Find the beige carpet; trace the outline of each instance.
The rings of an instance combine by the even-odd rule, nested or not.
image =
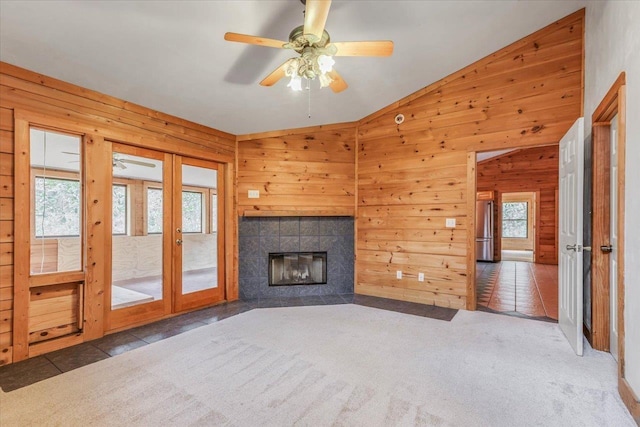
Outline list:
[[[451,323],[355,305],[257,309],[5,394],[0,393],[0,426],[48,425],[147,426],[169,425],[282,426],[297,425],[318,426],[341,425],[368,426],[419,425],[499,426],[545,425],[570,426],[635,426],[616,392],[616,367],[610,355],[588,349],[584,357],[576,357],[556,325],[479,312],[459,312]]]

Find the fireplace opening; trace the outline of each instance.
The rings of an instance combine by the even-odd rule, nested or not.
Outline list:
[[[291,252],[289,253],[269,253],[269,286],[304,285],[327,284],[327,252]]]

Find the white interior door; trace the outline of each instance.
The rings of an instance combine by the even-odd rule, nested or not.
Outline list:
[[[559,216],[560,220],[559,235],[559,320],[560,327],[577,354],[581,356],[583,352],[583,270],[583,254],[582,250],[583,240],[583,198],[584,118],[579,118],[572,126],[560,142],[559,179]]]
[[[617,122],[618,116],[617,115],[611,120],[610,135],[610,151],[611,155],[610,164],[610,243],[611,249],[609,261],[610,307],[610,351],[616,361],[618,360],[618,332],[617,328],[618,318],[617,303],[618,297],[617,288],[617,267],[618,255],[617,246],[618,242],[617,229],[617,223],[618,187],[617,183],[618,179],[618,171],[617,134],[618,127]]]

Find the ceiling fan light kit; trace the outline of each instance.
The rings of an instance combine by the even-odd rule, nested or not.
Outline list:
[[[291,81],[286,85],[295,91],[302,91],[302,78],[313,81],[317,76],[321,88],[329,87],[336,93],[343,91],[347,88],[347,84],[333,67],[335,63],[333,56],[390,56],[393,51],[393,42],[387,41],[341,42],[331,44],[329,33],[325,30],[325,26],[331,4],[331,0],[307,0],[302,3],[306,5],[304,25],[294,28],[289,35],[289,41],[285,42],[272,39],[229,32],[225,34],[225,40],[268,47],[290,49],[296,52],[300,56],[288,60],[259,83],[264,86],[271,86],[284,77],[289,77]]]

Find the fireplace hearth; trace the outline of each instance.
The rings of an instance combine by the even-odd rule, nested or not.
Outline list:
[[[318,284],[327,284],[327,252],[290,252],[286,253],[269,253],[269,286],[317,285]]]

